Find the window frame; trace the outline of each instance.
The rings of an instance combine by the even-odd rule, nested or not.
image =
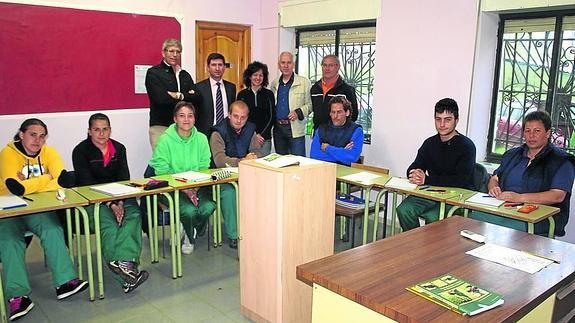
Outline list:
[[[371,27],[376,28],[376,19],[372,20],[368,20],[360,22],[341,23],[329,24],[324,24],[316,26],[312,26],[297,28],[295,30],[296,34],[295,41],[296,54],[295,55],[295,72],[299,74],[299,62],[300,34],[303,32],[330,31],[331,30],[335,31],[335,38],[334,42],[335,50],[334,55],[339,56],[340,44],[340,33],[342,29],[363,28],[367,27]],[[364,140],[364,144],[371,144],[371,134],[370,137]],[[372,117],[371,132],[373,129],[373,119]],[[377,43],[376,45],[376,51],[377,49]],[[373,107],[371,107],[373,112]]]
[[[545,101],[545,111],[551,114],[553,106],[553,100],[555,96],[555,88],[557,80],[557,72],[559,53],[562,43],[562,36],[563,18],[566,16],[575,16],[575,9],[568,9],[564,10],[555,10],[524,13],[499,14],[499,19],[497,35],[497,45],[495,61],[493,87],[489,123],[488,138],[486,150],[486,161],[500,163],[502,156],[492,152],[492,147],[495,139],[495,135],[497,111],[497,103],[499,88],[499,83],[501,70],[501,61],[504,32],[504,22],[508,20],[530,19],[543,18],[555,18],[555,24],[551,62],[549,70],[549,82],[546,94],[549,99]]]

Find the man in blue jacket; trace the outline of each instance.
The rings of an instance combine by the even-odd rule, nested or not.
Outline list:
[[[314,159],[337,163],[348,166],[353,162],[357,161],[361,155],[364,137],[362,127],[351,120],[351,116],[352,104],[345,97],[337,96],[331,99],[329,103],[329,112],[330,120],[318,127],[314,134],[311,146],[310,157]]]

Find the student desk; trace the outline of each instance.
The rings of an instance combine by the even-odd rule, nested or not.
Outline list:
[[[392,224],[391,231],[392,235],[395,234],[396,215],[397,201],[397,193],[418,197],[438,202],[440,203],[439,220],[443,219],[445,215],[445,209],[447,200],[454,197],[458,197],[461,191],[462,190],[458,188],[448,187],[430,186],[429,188],[422,190],[418,188],[414,189],[406,189],[390,187],[384,185],[389,191],[393,192],[392,199]],[[435,192],[432,190],[444,190],[444,192]]]
[[[373,232],[373,241],[376,240],[378,221],[377,217],[379,213],[381,199],[387,190],[384,185],[391,177],[390,175],[378,173],[358,168],[355,168],[338,164],[336,170],[336,180],[344,183],[361,187],[365,192],[364,196],[365,202],[363,222],[363,244],[367,243],[369,212],[370,193],[373,187],[376,187],[380,189],[376,197],[374,225]],[[372,180],[364,181],[356,181],[344,179],[345,176],[359,173],[361,172],[365,172],[378,175],[379,177]]]
[[[71,215],[70,211],[73,207],[76,211],[76,233],[80,234],[80,226],[78,213],[81,214],[84,220],[84,230],[88,230],[88,216],[83,206],[88,205],[88,201],[71,189],[64,189],[67,198],[63,201],[57,200],[55,191],[34,193],[25,196],[34,201],[26,201],[29,206],[9,209],[4,210],[0,210],[0,219],[19,216],[24,216],[36,213],[66,209],[68,236],[70,255],[73,261],[72,240]],[[95,299],[94,293],[92,265],[91,258],[88,257],[87,262],[90,301]],[[0,312],[2,321],[6,322],[7,318],[5,304],[3,294],[3,289],[0,278]],[[92,253],[89,236],[86,236],[86,250],[88,254]],[[83,278],[82,262],[78,261],[78,274],[81,279]],[[81,244],[78,238],[78,252],[80,255],[80,248]]]
[[[460,199],[459,196],[448,199],[446,203],[454,206],[449,212],[447,216],[451,216],[456,209],[462,208],[474,210],[499,216],[519,220],[527,223],[528,229],[528,233],[534,234],[534,224],[547,219],[549,222],[549,229],[548,238],[554,238],[555,222],[553,216],[554,215],[560,212],[560,209],[555,207],[540,204],[538,209],[527,214],[518,212],[516,207],[506,207],[503,205],[496,207],[466,202],[467,199],[478,192],[460,189],[463,195]]]
[[[154,207],[153,214],[153,223],[152,216],[150,197],[153,196],[153,203],[155,207],[157,200],[157,194],[164,194],[168,199],[170,203],[170,210],[173,210],[173,202],[170,195],[166,193],[174,190],[170,187],[166,187],[147,191],[142,190],[137,193],[118,196],[112,196],[92,190],[89,187],[101,185],[101,183],[87,186],[77,187],[74,190],[88,200],[90,204],[94,204],[94,232],[96,240],[96,251],[98,284],[100,299],[104,299],[103,271],[101,246],[100,223],[100,210],[101,204],[116,200],[141,197],[146,197],[148,209],[147,210],[151,256],[152,262],[158,262],[158,250],[153,248],[155,239],[157,239],[157,208]],[[131,182],[147,182],[140,180],[138,181],[124,181],[118,182],[123,184]],[[85,233],[89,238],[89,229]],[[92,259],[89,255],[88,259]],[[175,265],[173,270],[175,273]]]
[[[383,240],[305,264],[297,267],[297,276],[299,280],[313,287],[313,322],[388,322],[392,321],[405,322],[514,322],[518,320],[536,322],[550,321],[556,292],[575,278],[575,245],[458,216],[449,218]],[[433,303],[407,290],[405,288],[445,273],[449,273],[502,295],[505,301],[503,305],[472,317],[465,317]],[[554,263],[532,275],[524,272],[465,254],[464,253],[481,245],[459,235],[464,228],[486,236],[487,242],[545,256],[555,255],[560,264]]]
[[[239,203],[238,194],[238,174],[231,172],[231,176],[227,178],[218,180],[209,180],[197,182],[182,182],[177,180],[171,175],[154,176],[153,178],[160,180],[167,180],[170,186],[175,190],[174,195],[175,214],[170,213],[171,233],[171,253],[176,256],[172,258],[173,264],[176,271],[173,271],[173,278],[182,277],[182,261],[180,249],[181,240],[180,227],[180,222],[179,191],[185,189],[196,188],[215,185],[214,193],[214,197],[216,204],[216,215],[214,218],[214,246],[221,245],[222,238],[221,227],[221,214],[219,185],[228,183],[234,186],[236,194],[236,203]],[[211,174],[222,169],[210,169],[201,171],[201,173]],[[158,243],[156,237],[155,242],[155,249],[158,250]],[[236,215],[237,217],[239,213],[239,209]],[[156,250],[156,255],[159,253]],[[239,227],[239,219],[238,224]]]

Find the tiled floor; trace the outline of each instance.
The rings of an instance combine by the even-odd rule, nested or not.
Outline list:
[[[175,280],[171,278],[171,262],[169,256],[169,247],[166,242],[167,257],[156,264],[150,264],[148,239],[144,237],[141,269],[149,270],[150,279],[130,294],[124,294],[119,284],[114,280],[110,271],[104,267],[105,299],[89,302],[87,291],[63,301],[57,301],[54,290],[51,285],[51,276],[48,269],[44,266],[42,251],[36,237],[28,249],[27,258],[29,274],[33,291],[30,296],[36,307],[18,322],[135,322],[139,323],[152,322],[249,322],[240,313],[239,264],[236,251],[230,248],[225,244],[219,248],[207,250],[207,235],[198,239],[196,249],[193,254],[183,256],[183,277]],[[335,251],[341,251],[350,247],[350,243],[343,243],[335,237]],[[356,237],[356,245],[361,245],[361,221],[357,221]],[[339,227],[337,223],[336,233]]]

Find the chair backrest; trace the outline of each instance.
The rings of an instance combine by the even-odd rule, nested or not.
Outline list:
[[[487,188],[490,177],[486,169],[482,164],[476,163],[474,168],[473,179],[473,190],[481,192],[486,193],[488,192],[488,188]]]
[[[152,177],[156,175],[155,170],[154,168],[149,165],[147,165],[147,166],[144,173],[144,178],[147,178]]]
[[[389,169],[373,166],[357,163],[352,163],[351,166],[352,168],[356,168],[366,170],[384,174],[389,174]]]

